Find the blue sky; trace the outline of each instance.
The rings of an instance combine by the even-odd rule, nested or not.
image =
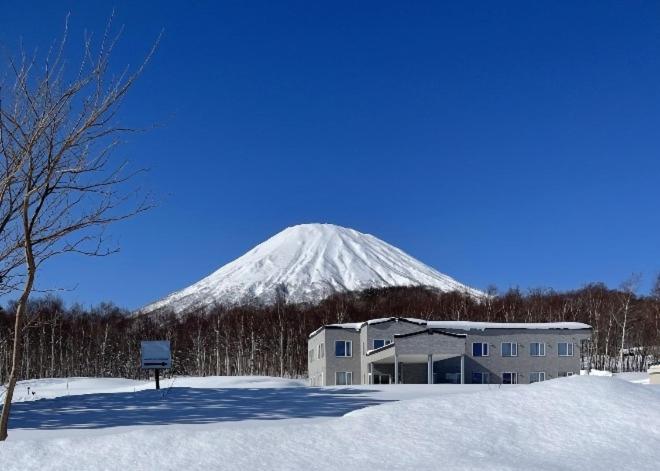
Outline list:
[[[38,281],[41,288],[65,288],[63,298],[88,304],[109,300],[132,309],[192,283],[289,225],[307,222],[331,222],[374,234],[432,266],[472,286],[577,288],[594,280],[617,286],[633,272],[643,273],[645,292],[660,269],[660,2],[616,2],[386,2],[368,2],[40,2],[3,1],[0,42],[11,51],[21,37],[28,46],[45,46],[60,33],[66,12],[71,11],[71,42],[81,39],[84,27],[100,33],[113,6],[126,32],[114,58],[117,65],[136,64],[163,27],[165,32],[158,54],[122,109],[122,121],[131,125],[159,124],[153,131],[131,137],[118,154],[151,169],[144,183],[159,196],[159,206],[144,217],[116,225],[110,231],[122,252],[104,259],[67,256],[47,264]]]

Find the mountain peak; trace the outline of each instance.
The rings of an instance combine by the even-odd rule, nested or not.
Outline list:
[[[424,264],[395,247],[371,235],[338,225],[322,223],[310,223],[288,227],[200,281],[157,302],[143,308],[142,313],[163,309],[171,309],[178,314],[196,308],[215,304],[234,305],[250,302],[273,303],[279,286],[286,286],[289,300],[293,302],[316,302],[334,293],[339,292],[398,286],[424,286],[444,291],[462,291],[481,297],[481,292],[470,288]]]

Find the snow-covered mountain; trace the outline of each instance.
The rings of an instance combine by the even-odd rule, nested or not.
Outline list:
[[[478,297],[483,294],[426,265],[395,247],[371,235],[331,224],[303,224],[287,228],[200,281],[159,301],[144,307],[140,312],[150,312],[162,309],[170,309],[179,314],[196,307],[215,304],[234,305],[248,302],[271,303],[275,300],[277,287],[286,287],[286,299],[291,302],[316,302],[336,292],[400,286],[426,286],[445,292],[459,290]]]

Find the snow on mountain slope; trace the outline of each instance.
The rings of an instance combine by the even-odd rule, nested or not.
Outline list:
[[[331,224],[304,224],[287,228],[200,281],[142,309],[141,312],[150,312],[165,308],[181,313],[193,308],[217,303],[227,305],[233,305],[251,301],[270,303],[275,299],[277,286],[286,286],[288,300],[294,302],[316,302],[336,292],[399,286],[427,286],[444,292],[457,290],[467,292],[475,296],[482,296],[481,292],[468,287],[424,264],[395,247],[371,235]]]

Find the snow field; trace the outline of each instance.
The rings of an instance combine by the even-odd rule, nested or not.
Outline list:
[[[457,386],[401,385],[397,386],[336,388],[306,388],[300,382],[268,378],[177,378],[169,396],[161,399],[156,391],[143,391],[142,396],[155,397],[164,408],[139,410],[143,423],[138,427],[104,428],[101,434],[71,435],[65,425],[49,428],[46,415],[39,430],[14,430],[9,440],[0,446],[1,469],[75,469],[79,470],[270,469],[406,469],[541,469],[545,470],[656,469],[660,456],[660,389],[614,378],[578,376],[529,385],[499,387],[476,385]],[[151,386],[146,383],[107,383],[103,380],[86,380],[88,392],[96,381],[99,398],[131,395],[125,392],[104,393],[104,388],[114,391]],[[224,407],[234,415],[228,420],[197,423],[198,417]],[[81,407],[98,397],[94,395],[61,398],[63,406],[72,400]],[[63,408],[61,412],[75,425],[82,411]],[[125,404],[103,412],[120,416],[130,404]],[[30,409],[25,409],[19,419],[31,424]],[[164,425],[145,425],[164,414]],[[58,400],[46,400],[22,405],[33,407]],[[44,385],[44,390],[62,388],[56,382]],[[178,410],[167,412],[166,405],[175,403]]]

